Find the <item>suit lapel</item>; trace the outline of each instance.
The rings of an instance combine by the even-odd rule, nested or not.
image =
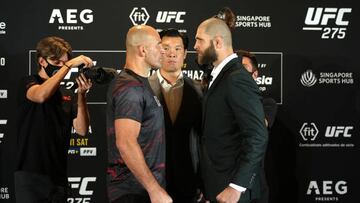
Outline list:
[[[211,94],[216,87],[222,80],[222,79],[227,71],[228,71],[230,67],[232,67],[234,63],[236,63],[239,59],[237,58],[233,58],[235,59],[230,60],[224,67],[216,78],[215,80],[210,87],[207,92],[207,95]]]
[[[174,125],[174,126],[179,122],[181,122],[181,120],[184,116],[185,119],[187,117],[185,116],[188,112],[186,108],[184,107],[190,106],[187,104],[188,100],[186,99],[190,98],[194,98],[191,91],[192,91],[188,80],[187,81],[186,76],[184,76],[184,78],[183,93],[182,98],[178,113],[175,120]]]
[[[179,117],[185,116],[181,114],[188,112],[183,111],[184,106],[187,98],[194,98],[189,94],[193,94],[191,87],[191,79],[184,76],[183,94],[177,117],[175,119],[174,123],[172,123],[168,109],[165,99],[162,93],[161,86],[159,79],[156,73],[155,73],[149,77],[149,83],[151,87],[163,106],[164,114],[165,121],[168,125],[175,126],[178,121]]]
[[[159,99],[162,106],[163,106],[164,118],[167,127],[168,126],[172,125],[172,124],[169,112],[168,111],[168,107],[167,107],[165,99],[162,93],[161,86],[159,79],[156,72],[148,78],[149,83],[154,92],[154,93],[158,98]]]

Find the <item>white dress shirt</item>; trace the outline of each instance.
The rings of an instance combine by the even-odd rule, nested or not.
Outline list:
[[[223,60],[218,66],[214,67],[211,73],[212,79],[209,84],[209,89],[210,87],[215,80],[216,78],[227,63],[233,59],[238,57],[236,53],[234,53],[230,55]]]
[[[161,91],[166,104],[167,109],[171,120],[174,125],[175,122],[182,102],[184,81],[183,74],[181,71],[177,78],[175,84],[170,84],[166,79],[162,77],[159,70],[157,70],[156,74],[157,74],[161,87]]]

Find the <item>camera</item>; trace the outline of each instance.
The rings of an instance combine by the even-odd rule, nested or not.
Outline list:
[[[84,65],[80,65],[78,68],[79,75],[81,73],[83,73],[87,79],[91,79],[94,82],[98,84],[106,84],[108,83],[118,74],[116,70],[112,68],[99,67],[85,68],[84,69]]]

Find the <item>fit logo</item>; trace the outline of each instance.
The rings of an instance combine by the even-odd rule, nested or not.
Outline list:
[[[350,132],[348,131],[353,130],[354,127],[352,126],[328,126],[326,129],[325,137],[350,137],[352,136]]]
[[[317,127],[316,127],[315,123],[312,122],[310,123],[305,122],[302,126],[300,130],[300,133],[302,137],[305,141],[311,140],[311,141],[315,140],[319,132]]]
[[[88,188],[88,184],[91,182],[96,182],[96,177],[68,177],[68,181],[71,188],[74,189],[79,189],[79,194],[83,196],[91,195],[93,194],[93,190],[89,190]]]
[[[159,23],[170,23],[173,19],[175,22],[176,23],[184,23],[184,19],[183,21],[182,16],[186,15],[186,12],[184,11],[178,11],[180,12],[174,11],[159,11],[156,18],[156,22]]]
[[[320,7],[316,8],[312,7],[309,7],[305,18],[305,27],[303,27],[303,30],[322,31],[323,33],[321,37],[323,39],[333,39],[335,38],[340,39],[344,39],[346,34],[346,28],[349,24],[349,21],[346,20],[346,18],[351,12],[353,8],[324,8]],[[332,21],[332,25],[328,25],[331,23]]]
[[[82,23],[87,24],[89,24],[93,22],[93,11],[90,9],[85,9],[78,12],[78,10],[76,9],[66,9],[65,18],[66,21],[64,21],[64,18],[62,13],[60,9],[53,9],[49,20],[49,23],[53,24],[56,20],[59,24],[65,24],[63,23],[70,24],[77,24],[79,19]]]
[[[342,195],[346,194],[348,190],[347,186],[347,182],[342,180],[340,181],[335,182],[330,180],[325,180],[327,181],[322,181],[322,184],[320,181],[320,188],[317,181],[310,181],[307,191],[307,195],[314,195],[312,194],[319,195],[330,195],[337,194]]]
[[[150,17],[145,7],[141,7],[140,10],[138,7],[134,7],[132,11],[129,16],[130,20],[132,21],[133,25],[137,25],[146,24]]]
[[[7,120],[0,120],[0,125],[6,125],[7,124]],[[4,133],[0,132],[0,143],[2,143],[2,139],[4,138]]]

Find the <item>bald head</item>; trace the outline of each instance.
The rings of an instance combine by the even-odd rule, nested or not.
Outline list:
[[[223,20],[216,18],[209,18],[200,24],[199,28],[203,28],[206,34],[210,35],[212,38],[215,37],[222,37],[224,41],[224,44],[229,47],[232,46],[232,37],[231,32],[228,26]]]
[[[132,69],[136,73],[145,77],[148,75],[148,71],[153,67],[157,68],[161,66],[161,59],[162,55],[161,40],[159,35],[157,31],[153,27],[145,25],[137,25],[130,28],[127,34],[126,39],[126,62],[125,67]]]
[[[159,36],[159,35],[155,29],[153,27],[145,25],[136,25],[129,29],[129,30],[126,37],[126,48],[128,49],[132,49],[130,48],[138,46],[140,45],[144,45],[149,41],[157,39]]]

